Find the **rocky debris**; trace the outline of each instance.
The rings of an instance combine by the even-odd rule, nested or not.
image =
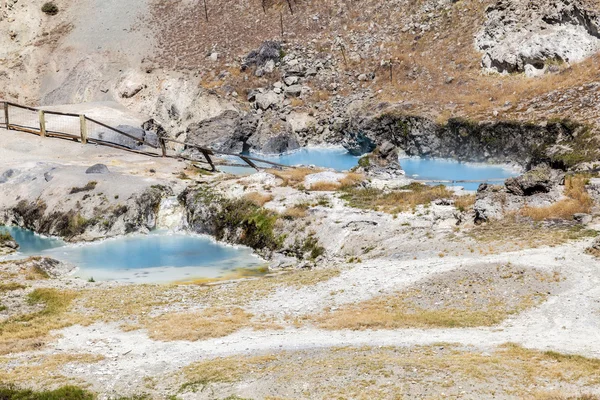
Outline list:
[[[589,224],[592,220],[593,218],[591,214],[583,213],[577,213],[573,215],[574,222],[575,221],[580,224],[585,225]]]
[[[592,198],[595,202],[600,202],[600,178],[590,178],[587,185],[585,186],[587,192]]]
[[[377,177],[383,179],[393,179],[404,174],[398,159],[398,148],[388,141],[385,141],[372,152],[359,160],[357,172],[363,172],[367,175]]]
[[[110,172],[107,166],[103,164],[95,164],[87,169],[85,172],[87,174],[106,174],[110,173]]]
[[[539,0],[524,2],[517,0],[499,0],[496,4],[487,8],[486,12],[487,18],[483,28],[476,38],[476,47],[484,53],[482,60],[482,66],[487,69],[505,73],[520,72],[525,71],[530,77],[543,74],[549,63],[580,61],[600,50],[600,18],[597,13],[584,6],[581,1],[559,0]]]
[[[546,166],[540,166],[516,178],[509,178],[504,185],[495,185],[481,184],[478,188],[474,207],[475,215],[475,222],[479,223],[493,219],[501,219],[506,213],[518,211],[525,205],[532,207],[543,207],[551,205],[561,198],[564,188],[564,172],[553,170]]]
[[[250,52],[242,65],[242,70],[246,69],[250,66],[256,66],[255,75],[259,77],[273,72],[275,66],[280,60],[282,48],[280,43],[272,41],[266,41],[261,44],[259,48]]]

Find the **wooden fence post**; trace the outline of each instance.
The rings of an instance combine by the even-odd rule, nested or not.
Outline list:
[[[159,144],[161,149],[162,155],[162,157],[166,157],[167,153],[166,149],[166,145],[165,140],[161,137],[159,137]]]
[[[80,115],[80,125],[81,143],[83,144],[87,144],[87,128],[86,119],[85,115]]]
[[[9,104],[10,103],[6,102],[4,104],[4,110],[6,127],[7,131],[9,128]]]
[[[39,110],[38,114],[39,114],[40,137],[45,137],[46,135],[46,129],[45,114],[43,110]]]

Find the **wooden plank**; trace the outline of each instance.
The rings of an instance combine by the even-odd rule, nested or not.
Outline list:
[[[39,136],[40,132],[36,130],[27,127],[23,127],[18,125],[9,125],[7,129],[12,130],[20,131],[34,134]]]
[[[6,129],[9,129],[9,109],[8,111],[9,104],[6,102],[4,102],[4,111],[5,119]]]
[[[219,151],[205,148],[201,146],[185,142],[184,142],[169,138],[164,138],[164,140],[176,143],[185,145],[189,147],[193,147],[199,149],[200,151],[204,150],[208,152],[212,155],[225,155],[237,157],[241,157],[241,155],[239,154]],[[283,168],[294,168],[294,167],[273,162],[249,156],[243,156],[250,160],[267,164],[278,167]]]
[[[201,150],[201,151],[206,159],[207,161],[210,165],[213,171],[216,171],[215,165],[210,157],[209,153],[207,151]]]
[[[81,143],[83,144],[87,144],[88,137],[87,130],[87,126],[86,119],[85,115],[81,115],[79,116],[80,122],[80,127]]]
[[[45,115],[43,110],[39,110],[39,117],[40,131],[40,135],[41,137],[45,137],[46,135],[46,128]]]
[[[259,171],[259,169],[251,160],[244,156],[240,156],[240,158],[244,161],[251,167]]]

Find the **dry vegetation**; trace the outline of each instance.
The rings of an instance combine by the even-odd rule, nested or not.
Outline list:
[[[269,194],[262,193],[256,192],[252,192],[244,195],[244,198],[250,201],[257,206],[260,207],[264,206],[267,203],[273,200],[273,196]]]
[[[62,368],[67,365],[74,364],[86,364],[95,363],[103,360],[104,356],[89,354],[52,354],[50,355],[33,356],[28,359],[26,363],[15,363],[14,359],[8,358],[0,358],[0,382],[10,382],[14,384],[29,384],[33,382],[39,387],[55,387],[59,385],[74,384],[82,383],[83,381],[65,377],[61,372]]]
[[[373,188],[358,188],[354,187],[348,188],[344,191],[341,197],[348,202],[349,206],[359,208],[376,210],[394,214],[411,210],[415,210],[418,205],[428,204],[437,199],[446,198],[451,198],[455,195],[443,185],[433,187],[418,183],[412,183],[401,190],[385,191]]]
[[[152,318],[144,324],[150,337],[156,340],[168,341],[175,340],[182,340],[193,341],[226,336],[233,333],[242,328],[265,329],[273,329],[278,327],[275,324],[264,322],[253,321],[253,315],[238,307],[231,308],[212,308],[206,309],[200,312],[188,313],[171,313]]]
[[[568,394],[580,392],[582,386],[591,392],[598,390],[600,361],[583,357],[531,350],[512,344],[503,345],[491,352],[485,354],[472,349],[450,344],[441,344],[433,346],[415,346],[408,348],[384,347],[340,348],[300,351],[241,357],[218,358],[193,364],[184,370],[182,391],[209,390],[218,393],[233,393],[245,398],[244,391],[253,388],[260,396],[278,396],[282,398],[320,398],[387,399],[410,398],[438,398],[443,393],[451,398],[463,396],[467,393],[473,398],[511,397],[545,399],[568,398]],[[261,386],[268,379],[269,385]]]
[[[319,327],[332,330],[345,329],[361,330],[369,329],[430,328],[444,327],[460,328],[497,325],[508,317],[538,305],[546,299],[546,295],[560,280],[560,276],[529,269],[517,268],[510,265],[492,267],[482,267],[472,271],[453,271],[429,278],[402,291],[341,307],[333,311],[307,318],[315,322]]]
[[[521,215],[532,218],[535,221],[541,221],[551,219],[572,219],[573,215],[577,213],[590,213],[593,205],[593,200],[587,192],[585,188],[588,181],[588,177],[581,175],[578,175],[565,178],[565,193],[566,199],[557,202],[547,207],[533,207],[525,206],[521,211]]]
[[[475,227],[469,231],[468,235],[481,244],[488,244],[489,253],[496,253],[499,251],[517,250],[527,248],[535,248],[543,246],[557,246],[572,240],[598,236],[598,232],[594,230],[588,229],[580,225],[566,224],[551,224],[526,220],[513,214],[505,216],[503,220],[491,221]]]

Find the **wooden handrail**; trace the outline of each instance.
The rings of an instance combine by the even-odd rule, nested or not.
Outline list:
[[[87,121],[93,123],[131,139],[154,149],[160,149],[163,157],[178,158],[189,159],[180,155],[168,155],[165,143],[167,141],[198,149],[203,155],[206,161],[214,171],[217,167],[210,156],[227,156],[236,157],[242,160],[246,164],[218,164],[221,165],[228,165],[254,168],[259,171],[260,167],[255,163],[263,163],[278,168],[294,168],[290,166],[246,155],[215,150],[191,143],[165,137],[158,137],[159,144],[155,145],[143,139],[127,133],[119,129],[84,115],[35,108],[18,104],[12,102],[0,100],[0,104],[4,110],[6,128],[17,130],[44,136],[44,135],[68,139],[76,139],[80,140],[82,144],[90,143],[99,144],[156,157],[161,155],[142,150],[133,149],[125,146],[99,139],[89,137],[83,124]],[[81,136],[46,129],[46,121],[42,119],[45,115],[54,115],[75,118],[77,118],[80,125]],[[9,107],[13,107],[38,113],[39,118],[36,119],[36,126],[27,126],[16,124],[11,124],[9,120]]]

